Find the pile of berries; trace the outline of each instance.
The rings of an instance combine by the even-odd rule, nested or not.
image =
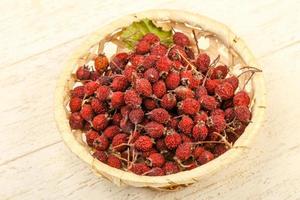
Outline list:
[[[251,118],[251,112],[249,108],[250,98],[246,91],[237,91],[239,84],[238,77],[228,74],[229,70],[227,66],[212,62],[211,58],[203,52],[196,56],[190,46],[191,42],[185,34],[177,32],[173,35],[173,44],[170,48],[160,43],[159,37],[152,33],[148,33],[136,44],[134,52],[128,53],[118,53],[109,60],[105,55],[99,55],[94,61],[95,67],[82,66],[77,69],[76,78],[81,84],[70,91],[70,100],[69,104],[70,112],[69,123],[72,129],[82,130],[86,138],[86,142],[93,150],[93,156],[102,162],[110,166],[140,175],[157,176],[167,175],[195,168],[208,162],[226,152],[244,131]]]

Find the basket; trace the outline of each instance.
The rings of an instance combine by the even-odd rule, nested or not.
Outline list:
[[[73,74],[78,65],[90,56],[87,52],[90,52],[92,47],[104,48],[102,43],[99,47],[99,41],[109,36],[121,28],[128,26],[134,21],[138,21],[144,18],[160,21],[170,21],[195,27],[200,35],[210,33],[219,41],[223,43],[227,49],[229,55],[234,56],[243,64],[257,67],[258,65],[254,57],[243,41],[232,32],[227,26],[203,16],[187,12],[176,10],[149,10],[125,16],[101,28],[97,31],[88,36],[88,40],[77,49],[63,66],[63,70],[57,84],[55,99],[55,119],[60,132],[64,141],[71,150],[74,153],[91,167],[96,174],[109,180],[119,186],[124,185],[128,185],[136,187],[148,187],[158,189],[174,190],[194,183],[201,179],[207,178],[216,172],[225,169],[228,164],[232,162],[242,154],[246,152],[248,148],[232,148],[222,155],[206,164],[189,171],[185,171],[170,175],[156,177],[135,175],[135,174],[113,168],[95,159],[91,154],[91,149],[82,140],[81,133],[72,131],[69,125],[68,118],[69,114],[66,108],[69,98],[69,90],[72,89],[74,82]],[[245,131],[235,143],[233,147],[250,147],[254,136],[258,133],[259,129],[263,122],[265,107],[265,90],[263,77],[262,73],[257,73],[252,77],[249,89],[252,96],[251,104],[252,116],[252,122],[247,127]],[[243,78],[240,82],[244,82]]]

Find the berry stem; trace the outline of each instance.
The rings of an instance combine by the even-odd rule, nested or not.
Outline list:
[[[194,40],[195,40],[196,45],[198,54],[200,54],[200,49],[198,43],[197,37],[194,29],[192,31]]]
[[[228,142],[228,141],[225,136],[222,135],[216,132],[214,132],[212,133],[218,136],[222,138],[221,139],[225,144],[231,148],[232,148],[232,144]],[[226,135],[226,132],[225,133]]]
[[[209,69],[207,73],[204,78],[202,85],[203,86],[205,86],[205,84],[207,80],[208,76],[210,76],[210,73],[211,71],[214,67],[219,61],[220,59],[220,55],[219,55],[213,60],[214,61],[210,64]]]

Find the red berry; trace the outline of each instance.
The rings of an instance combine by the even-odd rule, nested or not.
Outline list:
[[[158,71],[162,74],[163,73],[168,73],[172,66],[172,64],[171,59],[170,61],[168,57],[164,56],[164,57],[159,58],[157,62],[156,63],[156,67]]]
[[[96,150],[102,151],[106,150],[109,146],[109,142],[107,138],[105,136],[101,135],[102,136],[99,136],[94,140],[93,145]]]
[[[130,59],[130,61],[133,66],[133,68],[134,66],[136,70],[140,68],[143,64],[145,57],[143,55],[133,54]]]
[[[236,93],[233,99],[233,102],[234,106],[248,106],[250,103],[250,98],[247,92],[243,91],[239,91],[241,92]]]
[[[86,132],[85,137],[86,135],[86,141],[88,145],[92,147],[93,145],[94,140],[98,137],[99,137],[99,136],[98,132],[95,131],[91,129],[92,130],[88,130],[90,131]]]
[[[128,118],[128,116],[130,112],[132,109],[130,106],[126,105],[127,106],[122,106],[120,110],[120,112],[123,118]]]
[[[90,96],[94,94],[94,93],[98,88],[100,86],[99,83],[98,83],[95,81],[91,81],[87,83],[84,85],[84,87],[85,95],[88,96]]]
[[[165,128],[162,124],[159,123],[154,121],[151,121],[147,123],[144,128],[146,133],[151,137],[154,138],[159,138],[164,134]]]
[[[163,165],[163,169],[166,175],[175,174],[173,173],[178,173],[180,170],[177,164],[173,162],[166,162],[164,166]]]
[[[205,124],[206,123],[200,123],[196,124],[193,128],[192,133],[192,135],[196,142],[197,141],[201,141],[205,140],[208,134],[208,130]]]
[[[212,73],[210,77],[212,79],[224,79],[227,75],[229,71],[228,67],[225,65],[220,65],[216,67],[212,70]]]
[[[71,97],[77,97],[82,99],[84,96],[85,95],[84,90],[84,86],[78,86],[74,88],[71,92]]]
[[[122,165],[122,164],[121,160],[117,157],[113,155],[109,155],[107,160],[107,164],[112,167],[119,169],[121,169]]]
[[[111,107],[114,108],[119,108],[125,104],[124,97],[124,93],[119,91],[115,92],[113,92],[111,96]]]
[[[84,120],[81,116],[80,113],[76,112],[72,113],[71,114],[69,120],[70,127],[73,129],[81,129],[83,128],[83,124]]]
[[[215,92],[217,96],[218,97],[222,100],[227,100],[233,97],[234,93],[234,91],[232,85],[229,83],[225,82],[221,84],[220,84],[215,88]]]
[[[131,82],[133,81],[135,76],[137,76],[137,72],[134,66],[127,66],[123,72],[123,75],[126,77],[127,81]]]
[[[145,163],[136,163],[134,164],[133,164],[131,168],[129,170],[138,175],[142,175],[151,170],[150,169]]]
[[[153,110],[153,109],[157,108],[157,104],[155,100],[149,98],[145,98],[143,101],[143,103],[144,107],[148,110]]]
[[[119,126],[120,124],[120,120],[121,122],[122,117],[121,113],[115,113],[114,115],[113,113],[112,120],[112,124]]]
[[[189,88],[194,89],[195,89],[199,86],[201,82],[201,78],[196,75],[195,76],[191,70],[184,70],[186,71],[181,71],[180,75],[182,84],[186,86],[189,86]]]
[[[181,120],[180,120],[178,124],[178,128],[185,134],[189,135],[191,132],[194,124],[193,120],[189,117],[185,115],[184,115]]]
[[[172,131],[171,134],[167,135],[164,140],[166,147],[171,150],[176,149],[179,144],[181,144],[181,138],[180,134],[179,134],[174,131]]]
[[[142,40],[146,41],[151,44],[151,45],[159,42],[160,40],[158,36],[153,33],[148,33],[144,35],[142,39]]]
[[[235,115],[234,109],[231,107],[229,109],[228,107],[225,111],[225,118],[226,122],[230,122],[234,119]]]
[[[183,134],[181,135],[182,143],[187,143],[185,142],[190,143],[192,142],[192,138],[191,138],[188,136]]]
[[[196,89],[195,94],[196,98],[199,99],[203,96],[208,94],[206,88],[204,86],[200,86]]]
[[[136,46],[136,50],[135,48],[137,54],[145,54],[149,52],[150,50],[150,43],[145,40],[142,40],[138,42]]]
[[[81,115],[83,119],[87,120],[85,121],[89,121],[93,118],[94,114],[93,111],[92,106],[88,104],[84,104],[82,107],[81,111],[80,112]]]
[[[178,72],[173,71],[171,72],[167,75],[167,76],[165,80],[166,87],[171,90],[173,90],[179,86],[180,82],[180,76]]]
[[[211,111],[215,109],[216,109],[217,105],[218,105],[216,99],[214,97],[207,95],[205,95],[200,98],[200,102],[201,106],[207,110]]]
[[[90,75],[90,79],[93,81],[97,81],[99,79],[100,75],[100,73],[96,71],[92,71]]]
[[[190,60],[194,60],[195,59],[195,55],[192,49],[193,48],[185,47],[184,49],[187,56],[187,58],[192,59]]]
[[[167,91],[166,87],[165,82],[161,80],[157,81],[156,83],[154,83],[152,87],[153,93],[157,98],[161,98],[165,93],[166,95],[166,89]]]
[[[111,144],[112,144],[113,151],[114,150],[120,152],[125,150],[127,148],[128,136],[129,135],[122,133],[120,133],[114,136]]]
[[[191,89],[184,86],[180,86],[178,87],[174,90],[174,91],[176,95],[179,100],[183,100],[187,98],[194,98],[194,93]]]
[[[176,45],[170,49],[168,55],[169,59],[174,61],[176,60],[181,61],[182,59],[183,61],[182,56],[185,58],[187,58],[187,56],[184,50],[181,46]]]
[[[226,146],[227,145],[222,144],[218,144],[214,147],[213,152],[216,157],[217,157],[221,155],[227,151],[228,150]]]
[[[144,78],[148,80],[152,83],[156,83],[154,82],[158,81],[159,77],[159,75],[158,71],[154,68],[151,68],[147,69],[144,73]]]
[[[180,102],[178,107],[184,114],[193,115],[199,112],[200,108],[200,105],[198,101],[192,98],[187,98],[185,99],[181,102]]]
[[[92,122],[94,129],[96,129],[98,131],[103,130],[107,127],[109,120],[108,115],[106,114],[100,114],[96,116],[95,116],[92,121]]]
[[[149,151],[152,147],[153,143],[150,137],[146,136],[141,136],[135,141],[134,145],[137,150],[145,152],[145,151]]]
[[[205,88],[206,88],[208,93],[212,95],[215,93],[215,90],[218,85],[221,84],[222,80],[218,79],[207,79],[206,83],[205,84]]]
[[[120,128],[121,128],[123,132],[128,133],[129,133],[133,130],[134,126],[134,124],[130,122],[127,118],[123,118],[122,120],[121,118],[120,124]]]
[[[153,168],[149,171],[148,172],[146,175],[149,176],[161,176],[165,175],[164,170],[163,169],[158,167],[155,167]]]
[[[224,117],[225,117],[225,112],[221,109],[216,109],[211,112],[211,116],[216,115],[220,115]]]
[[[129,117],[130,121],[134,124],[137,124],[142,122],[144,118],[144,113],[142,109],[141,108],[137,108],[130,111],[132,112],[129,113]]]
[[[183,46],[188,46],[190,43],[189,38],[184,34],[180,32],[176,32],[173,36],[173,39],[174,43],[180,46],[185,47]]]
[[[209,67],[210,62],[210,58],[206,53],[202,53],[198,55],[196,62],[197,69],[202,72],[205,73],[207,72]]]
[[[152,147],[150,150],[142,152],[141,156],[144,158],[146,158],[150,156],[151,154],[156,153],[157,153],[157,150],[156,149]]]
[[[78,68],[76,72],[76,77],[80,80],[88,80],[90,77],[90,72],[88,68],[84,66],[82,66]]]
[[[82,99],[78,97],[74,97],[70,99],[69,105],[71,112],[76,112],[81,110],[82,100]]]
[[[193,154],[194,158],[197,159],[198,159],[205,150],[203,147],[198,146],[194,149]]]
[[[135,83],[135,87],[137,92],[138,93],[147,97],[150,97],[152,94],[152,88],[151,84],[148,80],[144,78],[139,78],[141,79],[137,79]]]
[[[110,63],[110,66],[113,72],[119,72],[123,70],[126,65],[128,61],[129,55],[126,53],[119,53],[115,55],[112,59]]]
[[[146,113],[149,115],[150,119],[151,119],[157,122],[162,123],[166,123],[170,120],[170,116],[168,112],[169,111],[164,110],[166,109],[161,108],[157,108],[151,111],[152,112]]]
[[[194,119],[194,123],[204,122],[204,124],[207,120],[208,116],[206,112],[204,111],[200,111],[199,113],[195,113],[197,114],[192,118]]]
[[[164,95],[161,100],[160,104],[162,108],[169,110],[174,109],[172,108],[176,107],[176,102],[177,104],[176,97],[175,95],[171,93],[168,93]]]
[[[181,144],[177,147],[175,155],[177,159],[181,160],[179,161],[184,161],[190,158],[192,154],[192,147],[191,143],[183,143]]]
[[[111,84],[111,87],[113,91],[120,91],[124,92],[128,86],[128,84],[127,80],[125,76],[116,76],[113,80]]]
[[[210,161],[214,159],[214,156],[211,152],[204,150],[199,156],[197,160],[199,163],[200,164],[202,165],[205,164]]]
[[[126,104],[132,107],[139,107],[141,105],[142,101],[142,100],[136,92],[135,90],[127,90],[125,93],[124,98],[125,104]]]
[[[171,118],[168,124],[169,127],[173,129],[177,129],[178,123],[179,120],[177,118],[173,117],[174,118]]]
[[[107,57],[104,55],[101,54],[97,56],[94,61],[95,67],[95,68],[98,72],[102,72],[108,65],[109,64],[108,61]]]
[[[116,125],[110,125],[112,126],[108,126],[103,132],[104,137],[105,136],[109,139],[111,139],[120,132],[120,128]]]
[[[238,120],[244,123],[249,123],[251,118],[251,113],[248,107],[246,106],[238,106],[234,108],[234,112],[237,120]]]
[[[233,88],[234,92],[238,87],[239,83],[239,79],[235,76],[234,76],[224,79],[224,82],[227,82],[231,84]]]
[[[104,102],[102,102],[97,98],[92,98],[91,102],[91,106],[93,110],[96,114],[104,114],[106,112],[107,108]]]
[[[100,101],[104,101],[108,99],[109,98],[111,94],[111,90],[110,87],[109,87],[105,85],[101,85],[101,87],[100,85],[96,91],[96,96]]]
[[[156,149],[160,152],[167,151],[167,147],[164,141],[164,139],[158,139],[156,142]]]
[[[147,56],[146,56],[144,60],[142,65],[145,69],[149,69],[150,68],[155,67],[156,63],[157,59],[158,61],[158,56],[156,55],[149,55]]]
[[[166,55],[166,54],[168,50],[168,49],[165,45],[159,44],[154,46],[150,49],[150,53],[151,55],[162,56]]]
[[[104,85],[109,86],[111,83],[112,78],[110,76],[102,75],[98,78],[98,81],[100,85]]]
[[[159,153],[152,153],[147,159],[149,162],[149,166],[154,167],[162,167],[165,163],[165,159],[163,155]]]
[[[100,161],[104,163],[108,162],[107,161],[107,157],[108,159],[106,152],[104,151],[100,151],[96,150],[93,154],[93,158],[94,157]]]
[[[215,131],[219,133],[223,132],[225,130],[226,126],[226,122],[224,118],[224,116],[220,115],[215,115],[211,116],[209,120],[208,125],[210,127]]]

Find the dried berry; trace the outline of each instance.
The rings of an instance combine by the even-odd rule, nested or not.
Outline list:
[[[173,131],[165,137],[164,142],[167,148],[171,150],[176,149],[178,145],[182,144],[181,143],[181,138],[180,134],[176,133],[178,132]]]
[[[107,149],[109,147],[109,143],[107,138],[105,136],[101,135],[102,136],[99,136],[94,140],[93,145],[94,148],[99,151],[103,151]]]
[[[201,165],[205,164],[210,161],[214,159],[214,155],[210,152],[206,150],[204,150],[199,156],[197,159],[198,163]]]
[[[125,104],[124,97],[124,93],[119,91],[115,92],[113,92],[111,96],[111,107],[114,108],[119,108]]]
[[[162,137],[163,133],[164,135],[165,127],[161,124],[160,123],[153,121],[151,121],[147,123],[144,128],[146,133],[152,138],[158,138]]]
[[[155,167],[153,168],[149,171],[148,172],[146,175],[149,176],[161,176],[165,175],[165,173],[163,169],[158,167]]]
[[[78,86],[74,88],[71,92],[71,97],[77,97],[82,99],[82,97],[83,99],[85,94],[84,91],[84,86]]]
[[[172,108],[176,107],[177,101],[176,102],[176,97],[175,95],[171,93],[168,93],[164,95],[161,100],[160,104],[162,108],[169,110],[174,109]]]
[[[92,147],[95,139],[98,137],[99,137],[99,136],[98,132],[95,131],[91,129],[87,132],[86,131],[85,137],[86,135],[86,142],[88,145]]]
[[[96,96],[100,101],[104,101],[108,99],[109,98],[111,94],[111,90],[110,87],[109,87],[105,85],[102,85],[98,87],[96,91]]]
[[[137,150],[145,152],[145,151],[149,151],[152,147],[153,143],[150,137],[146,136],[141,136],[135,141],[134,145]]]
[[[128,135],[123,133],[120,133],[116,135],[113,138],[112,142],[112,146],[113,150],[120,152],[125,150],[127,146],[126,147],[128,140]]]
[[[100,151],[96,150],[93,154],[93,158],[94,157],[100,161],[104,163],[108,162],[107,161],[107,157],[108,159],[106,152],[104,151]]]
[[[91,81],[87,83],[84,85],[84,91],[86,96],[90,96],[94,94],[94,93],[98,88],[100,86],[98,82],[94,81]]]
[[[107,57],[104,55],[101,54],[97,56],[94,61],[95,65],[95,69],[99,72],[102,72],[108,65],[109,64],[108,61]]]
[[[193,120],[189,117],[185,115],[184,115],[180,121],[179,120],[178,127],[180,131],[181,129],[182,133],[189,135],[191,132],[194,124]]]
[[[107,108],[104,102],[101,101],[97,98],[92,98],[91,102],[91,106],[93,110],[96,114],[104,114],[106,112]]]
[[[75,97],[71,98],[71,99],[69,103],[69,105],[71,112],[76,112],[81,110],[82,100],[82,99],[78,97]]]
[[[147,98],[143,100],[143,104],[146,109],[148,110],[152,110],[156,108],[157,108],[157,104],[155,100],[148,98]]]
[[[90,77],[90,72],[88,68],[84,66],[82,66],[78,68],[76,72],[76,77],[80,80],[88,80]]]
[[[208,134],[208,130],[205,124],[206,123],[199,123],[195,125],[192,130],[192,135],[196,142],[197,141],[204,141],[206,138]]]
[[[84,120],[81,116],[80,113],[76,112],[72,113],[71,114],[69,120],[70,127],[73,129],[81,129],[83,128],[83,124]]]
[[[161,108],[157,108],[148,113],[147,114],[151,119],[157,122],[162,123],[166,123],[170,120],[170,116],[168,112],[169,111],[164,110],[166,109]]]
[[[236,119],[244,123],[249,123],[251,118],[251,113],[248,107],[246,106],[238,106],[234,108],[234,112]]]
[[[148,80],[144,78],[139,78],[141,79],[137,79],[135,83],[135,87],[137,92],[138,93],[147,97],[150,97],[152,94],[152,88],[151,84]]]
[[[84,104],[82,107],[81,111],[80,112],[81,115],[83,119],[87,120],[85,121],[90,121],[93,117],[94,115],[92,107],[90,104]]]
[[[206,53],[202,53],[198,55],[196,62],[197,69],[202,72],[205,73],[207,72],[209,67],[210,62],[210,58]]]
[[[134,164],[133,164],[131,168],[129,170],[136,174],[141,175],[145,174],[146,172],[150,171],[150,168],[144,163],[136,163]]]
[[[200,99],[200,102],[201,106],[207,110],[211,111],[217,108],[217,103],[215,98],[211,96],[207,95],[203,95]]]
[[[153,55],[158,56],[162,56],[166,55],[166,54],[168,50],[168,49],[165,45],[159,44],[154,46],[150,49],[150,54]]]
[[[151,68],[147,69],[144,73],[144,78],[151,82],[152,83],[156,83],[154,82],[158,81],[159,77],[159,75],[158,71],[154,68]],[[152,88],[151,89],[152,91]]]
[[[152,45],[159,42],[160,40],[158,36],[157,36],[153,33],[148,33],[144,35],[142,39],[143,40],[147,42]]]
[[[175,155],[177,156],[175,157],[181,161],[184,161],[190,158],[192,154],[192,147],[191,143],[183,143],[181,144],[177,147]]]
[[[113,155],[109,155],[107,159],[107,164],[112,167],[119,169],[122,167],[122,163],[120,159],[117,157]]]
[[[220,65],[216,67],[212,70],[212,73],[210,77],[212,79],[224,79],[227,75],[229,71],[228,67],[225,65]]]
[[[109,119],[107,114],[100,114],[96,116],[95,116],[92,121],[92,122],[94,129],[98,130],[96,131],[104,130],[108,125]]]
[[[170,72],[167,76],[165,80],[166,87],[171,90],[172,90],[178,87],[180,83],[180,76],[178,72],[172,71],[174,72]]]
[[[153,153],[146,159],[149,161],[148,164],[149,166],[154,167],[162,167],[164,165],[165,161],[165,159],[163,155],[159,153]]]
[[[180,170],[178,166],[175,162],[166,162],[164,166],[163,165],[163,169],[166,175],[175,174],[173,173],[178,173]]]
[[[236,93],[233,99],[233,102],[234,106],[248,106],[250,103],[250,98],[247,92],[243,91],[239,91],[241,92]]]
[[[128,82],[125,76],[116,76],[113,80],[111,84],[111,89],[114,91],[120,91],[124,92],[128,86]]]
[[[169,58],[165,56],[160,58],[159,58],[157,62],[156,61],[156,66],[157,70],[161,73],[160,74],[164,73],[168,73],[172,66],[172,63],[170,59],[169,61]]]
[[[152,87],[153,93],[157,98],[161,98],[165,93],[166,95],[166,89],[167,91],[166,87],[165,82],[161,80],[157,81],[156,83],[154,83]]]
[[[219,99],[220,98],[222,100],[227,100],[233,97],[234,93],[234,91],[232,85],[229,83],[225,82],[223,83],[218,85],[215,89],[215,93]]]
[[[173,39],[174,43],[180,46],[185,47],[183,46],[188,46],[190,43],[189,38],[184,34],[180,32],[176,32],[173,36]]]
[[[191,89],[184,86],[180,86],[178,87],[174,90],[174,91],[176,95],[179,100],[183,100],[187,98],[194,98],[194,93]]]
[[[112,126],[108,126],[103,132],[103,135],[109,139],[111,139],[120,132],[120,128],[116,125],[110,125]]]
[[[131,110],[129,114],[129,118],[130,120],[133,124],[137,124],[142,122],[144,118],[144,112],[141,108],[137,108],[132,110]]]
[[[139,107],[141,105],[142,101],[142,100],[139,96],[135,90],[127,90],[124,95],[124,99],[125,103],[126,104],[132,107]]]
[[[187,98],[185,99],[181,102],[180,102],[178,106],[179,110],[181,110],[184,114],[193,115],[199,112],[200,106],[199,102],[196,100],[192,98]]]
[[[145,54],[149,52],[150,50],[150,44],[149,42],[145,40],[142,40],[138,42],[136,46],[136,50],[135,48],[137,54]]]

